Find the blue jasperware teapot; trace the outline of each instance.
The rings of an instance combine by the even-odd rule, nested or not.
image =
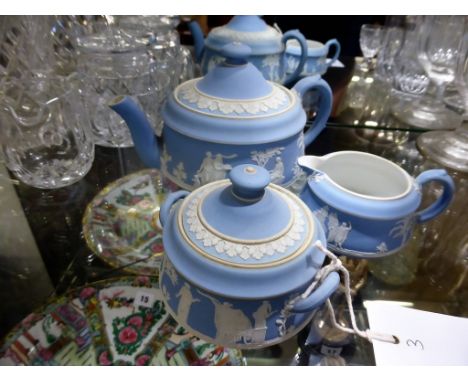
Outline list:
[[[331,110],[332,100],[332,91],[325,81],[317,77],[304,78],[290,90],[274,82],[266,81],[257,68],[248,62],[250,47],[239,43],[225,45],[222,52],[226,58],[224,62],[216,66],[204,77],[191,80],[179,85],[168,99],[162,111],[164,126],[161,141],[156,137],[145,115],[130,97],[116,97],[110,105],[127,122],[138,154],[147,166],[160,168],[164,177],[183,189],[191,190],[213,181],[224,179],[233,167],[240,164],[254,164],[268,169],[273,183],[289,187],[305,177],[297,162],[297,158],[304,154],[304,147],[311,143],[325,127]],[[303,133],[306,117],[300,97],[312,88],[320,94],[317,116],[310,129]]]
[[[214,65],[223,61],[222,49],[225,44],[233,42],[239,42],[249,46],[253,50],[248,60],[259,69],[267,80],[287,84],[292,83],[297,80],[305,65],[307,58],[307,43],[305,37],[297,30],[291,30],[283,34],[278,28],[267,25],[263,19],[258,16],[249,15],[233,16],[228,24],[212,29],[205,40],[198,22],[194,21],[189,25],[194,39],[196,60],[201,64],[202,73],[206,74]],[[285,54],[287,40],[294,40],[298,42],[296,66],[287,73],[287,64]]]

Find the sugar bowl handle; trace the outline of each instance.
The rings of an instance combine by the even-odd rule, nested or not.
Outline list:
[[[182,191],[177,191],[169,194],[160,209],[160,213],[159,217],[161,224],[162,228],[165,225],[169,218],[170,214],[171,207],[180,199],[185,198],[188,194],[189,196],[189,192],[184,190],[180,190]]]
[[[340,281],[340,275],[336,272],[331,272],[314,292],[306,298],[297,302],[291,310],[291,312],[296,313],[305,313],[310,312],[320,306],[335,292],[339,285]]]

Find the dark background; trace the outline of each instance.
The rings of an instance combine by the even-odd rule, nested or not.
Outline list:
[[[335,38],[341,43],[341,56],[353,57],[362,55],[359,45],[359,35],[361,24],[377,24],[384,25],[387,16],[371,15],[339,16],[335,15],[330,16],[324,15],[290,15],[286,16],[278,15],[262,16],[268,25],[272,25],[277,23],[283,33],[291,29],[299,29],[306,38],[324,43],[329,40]],[[200,21],[206,32],[214,27],[224,25],[233,17],[230,15],[219,15],[215,16],[207,16],[205,20],[199,20],[204,16],[195,17]],[[187,40],[182,43],[191,44],[191,38],[187,36]]]

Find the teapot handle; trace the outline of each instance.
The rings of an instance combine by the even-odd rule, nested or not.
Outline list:
[[[449,174],[444,169],[434,169],[425,171],[416,178],[416,181],[421,187],[425,184],[431,181],[435,181],[441,183],[443,187],[442,195],[433,203],[428,207],[423,210],[416,213],[418,223],[422,223],[434,218],[445,210],[453,198],[455,187],[453,180]]]
[[[169,218],[171,208],[175,202],[176,203],[179,199],[185,198],[189,193],[189,192],[184,190],[180,190],[169,194],[160,209],[159,219],[160,219],[161,226],[164,227]]]
[[[292,90],[296,90],[302,98],[307,91],[315,89],[319,92],[319,105],[316,117],[311,127],[307,131],[304,136],[304,140],[305,146],[308,146],[320,133],[325,127],[331,112],[332,106],[332,99],[333,97],[331,89],[327,82],[322,79],[318,75],[304,78],[295,84]]]
[[[302,72],[307,59],[307,53],[308,49],[306,40],[302,33],[299,32],[299,30],[291,30],[284,33],[282,39],[282,43],[285,44],[287,40],[294,39],[298,41],[300,45],[301,49],[301,55],[299,63],[294,72],[287,76],[284,81],[285,85],[289,84],[297,80]],[[287,49],[284,47],[283,55]]]
[[[337,39],[331,39],[325,43],[325,45],[328,49],[328,52],[331,46],[335,46],[335,52],[330,62],[327,63],[327,68],[331,66],[338,58],[340,54],[341,50],[341,46]]]
[[[290,312],[297,313],[304,313],[309,312],[315,309],[323,304],[331,295],[337,289],[340,282],[340,278],[338,273],[334,271],[329,274],[315,291],[306,298],[296,303]]]

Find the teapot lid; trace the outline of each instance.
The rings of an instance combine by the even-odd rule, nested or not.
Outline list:
[[[250,268],[262,268],[289,261],[300,254],[304,246],[309,246],[314,226],[307,209],[302,207],[279,187],[271,184],[269,172],[265,169],[254,165],[239,165],[230,172],[229,179],[212,183],[193,192],[185,201],[179,213],[179,227],[184,237],[199,254],[216,262],[231,266]]]
[[[247,46],[237,42],[224,45],[221,54],[226,57],[225,61],[212,69],[204,77],[188,81],[178,86],[174,93],[175,100],[181,106],[192,111],[215,117],[232,118],[262,118],[284,113],[296,103],[296,97],[292,92],[281,85],[265,80],[262,74],[255,66],[247,61],[252,50]]]
[[[259,166],[245,164],[237,166],[230,172],[229,179],[214,182],[197,189],[187,196],[171,219],[172,223],[164,232],[164,241],[167,255],[171,262],[182,275],[196,285],[223,295],[244,298],[274,296],[297,289],[310,281],[321,266],[324,259],[323,253],[316,249],[313,244],[317,239],[325,240],[323,231],[305,204],[292,193],[271,183],[268,171]]]
[[[248,15],[235,16],[224,26],[213,28],[205,40],[205,45],[219,52],[225,44],[232,42],[240,42],[249,46],[252,50],[252,55],[262,55],[280,53],[284,50],[284,46],[281,40],[283,35],[279,29],[269,26],[263,19],[258,16]]]

